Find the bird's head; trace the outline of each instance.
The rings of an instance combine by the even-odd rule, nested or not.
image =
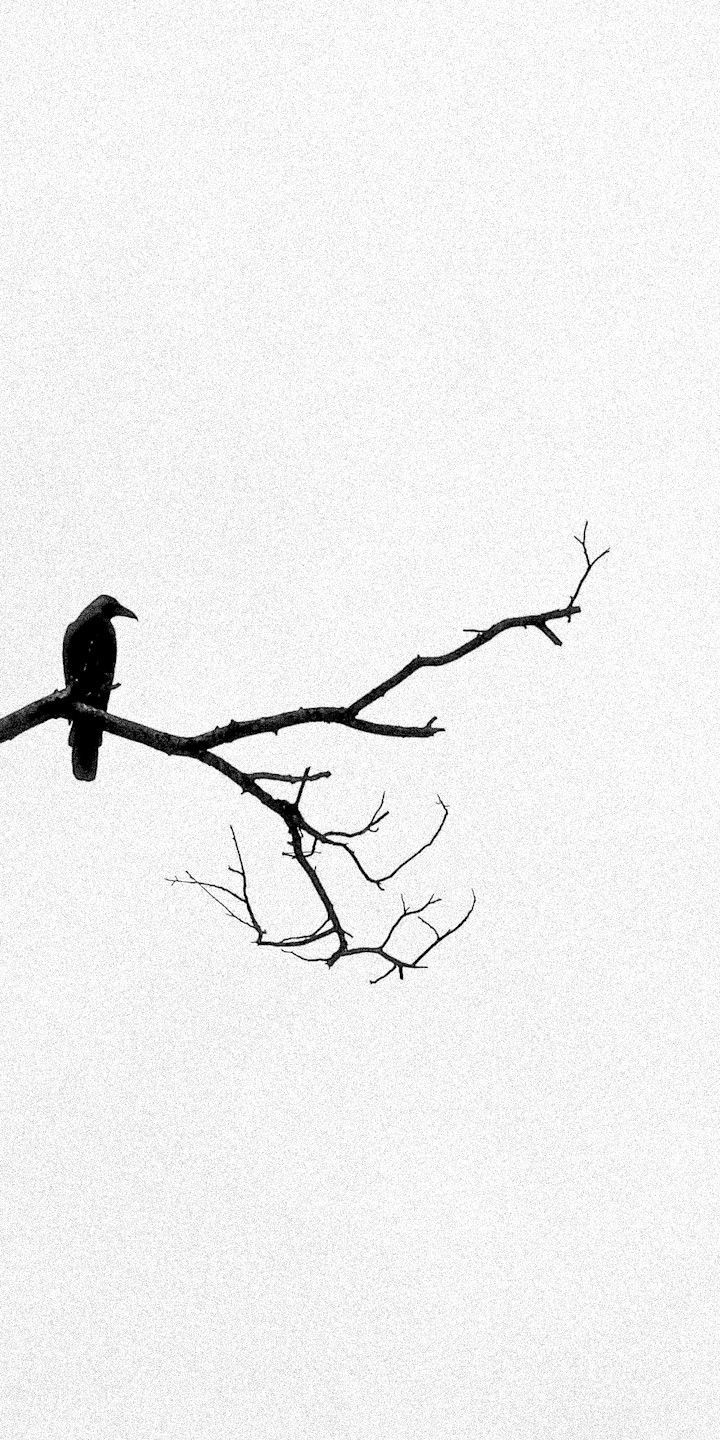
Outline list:
[[[138,620],[136,614],[118,602],[114,597],[107,595],[100,595],[94,603],[98,615],[107,620],[120,616],[131,618]]]

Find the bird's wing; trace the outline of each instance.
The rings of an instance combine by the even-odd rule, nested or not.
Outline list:
[[[70,684],[73,677],[73,657],[75,645],[74,642],[75,633],[77,628],[77,622],[72,622],[66,629],[63,641],[63,665],[65,681],[66,685]]]
[[[77,682],[86,701],[102,708],[107,708],[113,679],[116,659],[116,637],[112,625],[82,624],[76,622],[66,629],[63,646],[63,660],[66,683]]]

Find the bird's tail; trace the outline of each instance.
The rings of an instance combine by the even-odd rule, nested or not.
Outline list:
[[[69,743],[72,748],[72,765],[75,778],[82,781],[93,781],[96,775],[99,747],[102,742],[102,727],[87,721],[80,722],[76,721],[70,726]]]

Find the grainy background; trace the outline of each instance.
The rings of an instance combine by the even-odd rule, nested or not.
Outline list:
[[[466,627],[565,602],[582,569],[574,535],[587,517],[592,551],[611,544],[557,650],[536,632],[512,632],[457,667],[416,677],[375,713],[413,722],[437,712],[447,733],[422,743],[313,730],[228,751],[242,764],[331,767],[311,811],[326,826],[360,825],[386,788],[392,816],[366,854],[384,866],[430,833],[439,792],[451,809],[441,840],[402,876],[409,901],[439,892],[448,924],[478,891],[473,920],[418,974],[370,988],[374,965],[356,961],[329,972],[260,951],[201,892],[164,883],[185,868],[221,880],[237,825],[265,915],[304,917],[275,828],[215,774],[106,736],[94,786],[73,782],[65,724],[51,723],[4,746],[0,944],[0,1173],[3,1433],[17,1437],[474,1440],[715,1438],[720,1424],[718,1299],[717,749],[718,13],[705,3],[237,3],[35,2],[2,9],[1,419],[3,541],[1,713],[60,685],[63,628],[100,590],[116,594],[141,620],[119,623],[117,712],[182,733],[296,704],[346,702],[418,652],[455,646]],[[356,935],[387,916],[335,866],[337,892]]]

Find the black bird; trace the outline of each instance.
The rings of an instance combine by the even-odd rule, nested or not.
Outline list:
[[[103,594],[90,603],[66,629],[63,644],[63,663],[66,686],[75,682],[74,698],[97,708],[107,709],[114,674],[117,650],[115,634],[111,619],[120,616],[137,619],[136,615],[111,596]],[[93,781],[96,775],[99,746],[102,742],[102,726],[91,719],[78,717],[71,724],[68,743],[72,746],[73,774],[78,780]]]

